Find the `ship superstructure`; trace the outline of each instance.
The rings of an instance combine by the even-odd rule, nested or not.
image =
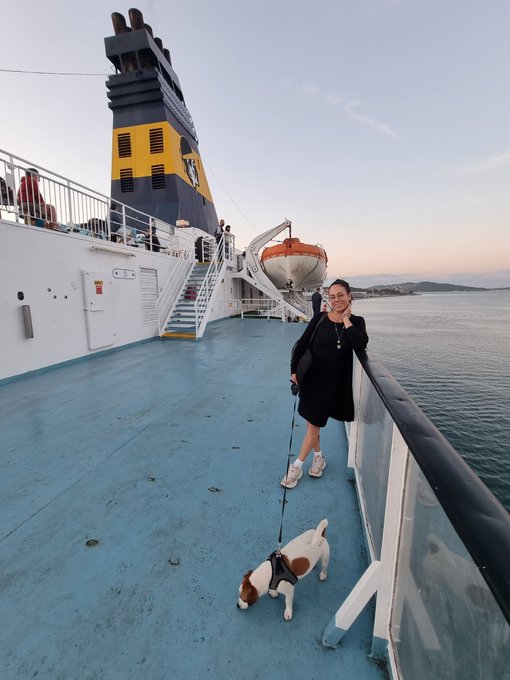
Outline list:
[[[171,64],[170,54],[158,37],[153,37],[152,28],[145,23],[141,12],[136,9],[129,9],[130,28],[122,14],[115,12],[112,16],[115,35],[105,38],[106,55],[117,71],[107,81],[109,106],[113,113],[112,168],[111,194],[113,198],[171,224],[198,228],[213,234],[218,222],[210,190],[198,149],[198,140],[191,116],[186,106],[179,80]]]

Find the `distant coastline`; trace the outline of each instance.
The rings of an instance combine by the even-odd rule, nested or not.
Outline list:
[[[510,290],[510,287],[501,287],[493,288],[479,287],[457,284],[442,283],[426,281],[420,282],[411,282],[387,284],[382,284],[361,288],[352,286],[351,289],[354,297],[360,298],[367,297],[380,297],[410,295],[433,292],[475,292],[505,290]]]

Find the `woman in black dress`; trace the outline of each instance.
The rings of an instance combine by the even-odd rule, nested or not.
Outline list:
[[[281,480],[281,485],[290,488],[294,488],[303,474],[303,464],[312,449],[314,450],[313,461],[308,474],[313,477],[321,477],[326,466],[326,462],[320,448],[320,429],[325,426],[329,417],[342,421],[352,421],[354,417],[354,409],[352,387],[353,349],[364,349],[369,342],[364,319],[351,313],[352,296],[347,281],[336,279],[329,288],[329,300],[333,311],[314,316],[296,345],[291,361],[291,380],[297,384],[297,364],[307,348],[313,335],[311,349],[313,356],[313,362],[304,379],[299,391],[300,397],[298,411],[307,422],[307,429],[298,458],[289,468],[288,474]]]

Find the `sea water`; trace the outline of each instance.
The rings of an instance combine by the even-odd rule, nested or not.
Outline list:
[[[365,318],[370,339],[368,352],[380,360],[469,464],[501,503],[510,511],[510,289],[500,291],[433,293],[406,296],[374,298],[355,300],[353,311]]]

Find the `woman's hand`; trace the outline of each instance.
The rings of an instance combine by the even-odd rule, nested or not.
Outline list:
[[[295,373],[291,374],[291,382],[292,382],[297,385],[298,385],[297,375],[298,374]]]
[[[346,309],[342,311],[342,322],[346,328],[350,327],[352,324],[350,320],[351,312],[352,314],[351,304],[349,303],[346,308]]]

